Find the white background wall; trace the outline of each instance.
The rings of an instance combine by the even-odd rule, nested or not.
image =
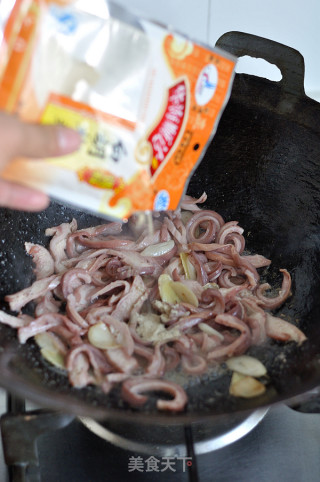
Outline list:
[[[212,0],[115,0],[120,4],[137,10],[151,18],[168,24],[191,37],[213,45],[220,36],[227,31],[236,30],[254,34],[274,40],[299,50],[304,57],[306,69],[305,78],[305,88],[307,95],[320,100],[320,0]],[[259,65],[253,70],[249,62],[240,61],[238,71],[248,71],[248,73],[258,73],[274,80],[278,80],[272,68]]]

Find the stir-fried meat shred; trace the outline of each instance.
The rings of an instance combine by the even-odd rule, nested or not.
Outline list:
[[[132,224],[125,232],[121,223],[112,223],[78,230],[76,220],[45,230],[51,240],[48,248],[26,242],[26,250],[33,258],[36,279],[32,285],[6,298],[12,311],[18,312],[17,317],[0,311],[0,322],[17,329],[19,342],[24,343],[34,336],[45,358],[55,365],[55,356],[66,371],[71,385],[80,388],[90,384],[98,385],[104,392],[108,392],[117,384],[122,384],[122,397],[132,406],[144,405],[147,400],[146,392],[162,392],[173,399],[157,399],[158,410],[182,411],[187,403],[187,396],[183,388],[165,377],[169,371],[178,369],[188,374],[202,374],[213,364],[246,352],[251,345],[263,344],[269,337],[283,342],[292,341],[300,344],[307,338],[297,327],[265,311],[279,307],[291,293],[291,276],[285,269],[280,269],[284,279],[277,296],[268,297],[269,284],[261,284],[258,269],[269,265],[271,261],[258,254],[247,255],[243,253],[245,245],[243,230],[235,220],[227,222],[215,211],[201,209],[198,205],[207,200],[204,193],[198,200],[186,196],[179,210],[162,214],[154,219],[154,233],[140,230],[138,240]],[[24,315],[21,310],[30,300],[36,303],[34,317]]]

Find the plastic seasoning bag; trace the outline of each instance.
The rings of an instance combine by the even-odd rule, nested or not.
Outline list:
[[[223,109],[229,97],[234,74],[235,58],[223,51],[202,46],[155,23],[132,15],[115,4],[102,0],[80,0],[61,4],[40,0],[17,0],[3,23],[0,63],[0,109],[17,113],[26,121],[65,125],[80,131],[83,140],[79,151],[65,156],[38,161],[15,159],[1,174],[3,178],[43,190],[56,200],[114,218],[124,219],[139,210],[164,210],[176,208],[186,188],[188,180],[213,136]]]

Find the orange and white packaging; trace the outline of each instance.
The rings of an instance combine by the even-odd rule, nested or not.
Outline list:
[[[229,97],[234,74],[235,58],[223,51],[202,46],[151,21],[136,17],[118,6],[103,0],[78,0],[66,5],[40,0],[17,0],[6,21],[3,30],[0,61],[0,108],[19,115],[24,120],[46,124],[61,124],[79,130],[83,142],[77,152],[62,157],[39,160],[16,159],[0,174],[3,178],[43,190],[56,200],[112,218],[125,219],[137,211],[176,209],[187,186],[188,180],[203,156],[216,130],[218,122]]]

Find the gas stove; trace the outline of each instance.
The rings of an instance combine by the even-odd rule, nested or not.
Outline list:
[[[26,402],[8,394],[6,413],[2,415],[1,424],[4,458],[1,480],[12,482],[83,482],[134,481],[171,482],[252,481],[318,481],[320,470],[320,418],[318,414],[298,412],[282,404],[257,410],[248,415],[231,417],[227,424],[198,423],[183,427],[137,426],[112,422],[101,423],[87,418],[77,418],[71,415],[40,409],[30,410]]]

